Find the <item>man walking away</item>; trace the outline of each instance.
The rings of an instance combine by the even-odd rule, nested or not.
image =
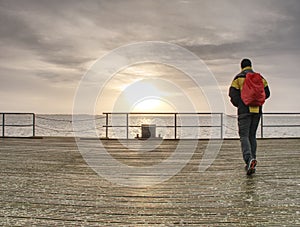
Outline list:
[[[238,117],[238,124],[239,134],[243,156],[246,166],[247,175],[250,175],[255,172],[255,168],[257,164],[256,155],[256,150],[257,146],[256,139],[256,134],[259,123],[262,113],[262,106],[264,102],[270,95],[270,91],[267,82],[260,74],[253,71],[251,61],[248,59],[243,59],[241,62],[241,72],[237,74],[231,84],[229,91],[230,100],[233,105],[237,107]]]

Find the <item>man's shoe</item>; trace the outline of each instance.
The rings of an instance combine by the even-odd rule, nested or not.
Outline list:
[[[251,159],[248,165],[247,171],[247,175],[251,175],[251,174],[255,173],[255,168],[257,164],[257,161],[255,159]]]
[[[245,165],[245,170],[247,173],[248,169],[248,165]],[[256,168],[254,168],[253,173],[257,172],[256,171]]]

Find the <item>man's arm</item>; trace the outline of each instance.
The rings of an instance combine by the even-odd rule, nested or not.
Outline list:
[[[266,98],[266,99],[270,97],[270,92],[269,87],[267,81],[263,78],[264,87]]]
[[[232,83],[229,90],[229,95],[231,103],[236,107],[238,107],[239,104],[241,99],[240,92],[240,90],[238,80],[239,79],[235,78]]]

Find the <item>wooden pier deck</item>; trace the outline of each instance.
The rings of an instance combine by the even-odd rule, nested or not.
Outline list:
[[[156,185],[143,188],[122,186],[112,183],[95,173],[86,163],[82,157],[73,138],[50,138],[36,139],[2,138],[0,142],[0,225],[5,226],[296,226],[300,224],[300,139],[267,139],[258,141],[258,160],[257,173],[252,176],[246,176],[241,156],[239,140],[224,140],[222,147],[215,161],[205,172],[199,173],[198,166],[208,141],[200,140],[193,156],[187,165],[178,173],[169,180]],[[166,140],[155,150],[141,156],[137,151],[129,151],[116,140],[103,141],[108,151],[121,161],[129,165],[146,165],[150,163],[167,157],[177,146],[178,141]],[[132,140],[127,143],[143,143],[143,141]],[[94,142],[86,140],[87,144]]]

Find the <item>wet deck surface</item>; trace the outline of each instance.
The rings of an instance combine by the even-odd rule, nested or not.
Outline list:
[[[97,174],[88,166],[82,157],[73,139],[67,138],[21,139],[0,139],[0,226],[7,226],[185,226],[293,226],[300,225],[300,139],[271,139],[258,141],[258,160],[257,173],[250,177],[245,174],[238,140],[225,140],[215,161],[205,172],[199,173],[198,167],[208,141],[200,141],[194,155],[186,166],[169,180],[156,185],[141,188],[121,186],[110,182]],[[117,159],[127,165],[136,167],[153,164],[167,158],[178,145],[178,141],[165,141],[153,151],[141,154],[137,151],[131,151],[127,149],[117,141],[112,140],[103,142],[110,153]],[[143,141],[133,141],[127,142],[136,146],[141,145]],[[86,146],[92,146],[95,141],[87,141]]]

